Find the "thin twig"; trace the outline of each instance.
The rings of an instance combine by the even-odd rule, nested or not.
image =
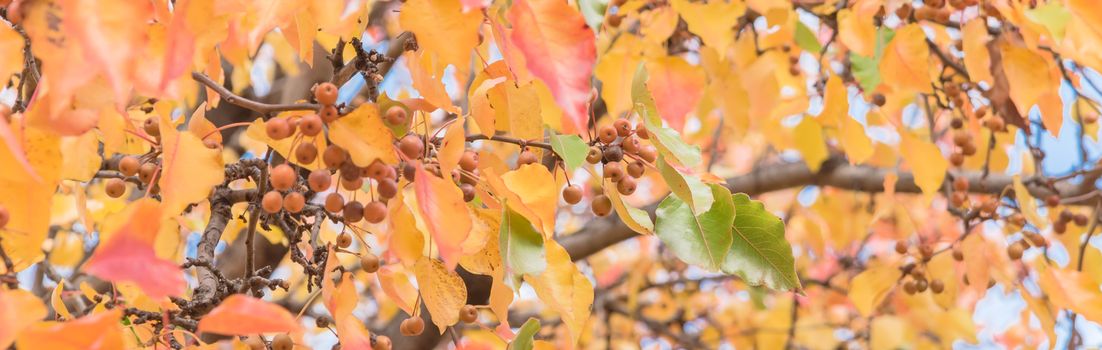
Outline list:
[[[209,77],[201,73],[196,72],[192,72],[191,76],[195,80],[210,88],[220,95],[222,99],[229,103],[263,114],[266,118],[272,113],[287,111],[308,110],[318,110],[322,107],[318,104],[308,103],[276,104],[269,104],[255,101],[235,94]]]

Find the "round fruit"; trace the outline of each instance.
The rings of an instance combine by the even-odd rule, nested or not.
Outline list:
[[[350,201],[345,204],[343,210],[343,216],[346,223],[354,223],[359,221],[363,219],[364,213],[364,207],[360,202],[356,201]]]
[[[330,187],[332,179],[329,171],[322,169],[318,169],[311,172],[308,178],[308,184],[311,190],[315,192],[320,192],[324,191]]]
[[[895,251],[899,254],[906,254],[908,250],[908,248],[907,244],[903,241],[897,241],[895,245]]]
[[[517,162],[517,166],[519,167],[523,165],[532,164],[538,161],[537,157],[534,152],[527,149],[525,149],[518,155]]]
[[[421,318],[417,317],[413,317],[407,319],[403,321],[401,327],[403,335],[410,336],[416,336],[422,334],[424,330],[425,326],[424,322]]]
[[[934,279],[929,282],[929,287],[932,292],[936,294],[939,294],[943,292],[945,287],[944,283],[940,280],[938,279]]]
[[[339,146],[331,144],[332,145],[327,146],[325,150],[322,154],[322,161],[327,168],[332,169],[338,169],[347,159],[347,153]]]
[[[953,181],[953,186],[954,190],[963,192],[968,190],[970,186],[968,179],[962,176],[957,176]]]
[[[349,180],[342,178],[340,181],[342,188],[349,191],[354,191],[362,189],[364,180],[361,178],[357,178],[353,180]]]
[[[637,137],[629,137],[624,138],[621,143],[621,149],[628,154],[638,154],[639,150],[641,149],[641,145]]]
[[[1087,225],[1089,220],[1087,216],[1083,214],[1077,214],[1073,216],[1073,220],[1076,225],[1081,226],[1085,226]]]
[[[473,185],[464,183],[459,186],[460,189],[463,195],[464,202],[469,202],[475,199],[476,193],[475,187]]]
[[[377,182],[376,188],[377,192],[381,198],[386,199],[392,198],[397,195],[398,189],[397,184],[395,180],[389,179],[382,179]]]
[[[315,320],[315,324],[317,328],[328,328],[333,322],[333,320],[328,316],[323,315],[318,317]]]
[[[365,206],[363,211],[364,213],[364,217],[368,222],[373,223],[379,223],[383,221],[386,217],[386,213],[387,209],[385,204],[380,201],[372,201]]]
[[[886,102],[886,98],[883,94],[879,93],[874,93],[871,98],[871,102],[875,105],[879,107],[885,106]]]
[[[562,192],[562,196],[564,201],[569,204],[573,205],[579,203],[583,196],[583,191],[579,187],[575,185],[571,185],[564,188]]]
[[[292,350],[294,346],[293,340],[286,334],[278,334],[272,339],[271,346],[272,350]]]
[[[323,129],[323,122],[319,116],[315,114],[310,114],[301,118],[299,124],[299,128],[303,135],[312,137],[317,135],[321,133]]]
[[[285,191],[290,189],[294,184],[296,180],[296,175],[294,169],[285,163],[272,168],[269,175],[269,181],[273,188],[280,191]]]
[[[349,233],[345,232],[341,232],[337,237],[336,242],[337,246],[341,248],[347,248],[351,246],[353,239]]]
[[[958,166],[958,167],[962,165],[964,161],[964,156],[961,152],[957,151],[952,153],[950,156],[950,163],[954,166]]]
[[[618,136],[625,137],[630,135],[632,131],[631,125],[629,121],[625,119],[619,119],[612,123]]]
[[[107,195],[113,198],[118,198],[122,196],[126,191],[126,187],[125,183],[122,179],[116,178],[111,178],[106,181],[105,186],[105,191]]]
[[[268,213],[273,214],[278,212],[282,209],[283,205],[283,196],[277,191],[268,191],[262,198],[261,206],[264,211]]]
[[[639,152],[639,156],[644,160],[649,163],[654,163],[657,158],[657,150],[652,146],[651,146],[641,148]]]
[[[402,169],[402,175],[407,181],[412,182],[414,181],[416,172],[416,168],[413,164],[405,163]]]
[[[407,111],[403,108],[399,106],[391,106],[386,112],[385,116],[385,120],[389,125],[394,126],[398,126],[405,125],[408,121],[408,115]]]
[[[0,229],[3,229],[7,224],[10,220],[10,213],[7,209],[7,208],[0,206]]]
[[[151,117],[147,119],[143,123],[143,128],[146,133],[151,136],[156,137],[160,137],[159,122],[156,118]]]
[[[314,93],[317,100],[319,104],[326,105],[333,105],[336,103],[338,96],[338,88],[334,84],[327,82],[323,82],[316,87]]]
[[[618,162],[623,160],[623,151],[621,147],[617,146],[610,146],[605,149],[603,153],[603,160],[606,162]]]
[[[928,286],[928,282],[924,279],[917,279],[915,283],[916,291],[919,292],[924,292],[927,290]]]
[[[365,170],[365,174],[364,175],[372,179],[378,180],[383,179],[387,176],[389,167],[381,161],[377,160],[369,165]]]
[[[1052,207],[1058,206],[1060,203],[1060,196],[1055,194],[1053,194],[1045,198],[1045,202],[1047,206]]]
[[[324,205],[325,210],[332,213],[336,213],[341,211],[345,208],[343,197],[339,193],[333,192],[326,197]]]
[[[251,350],[267,350],[268,348],[264,339],[258,336],[252,336],[245,339],[244,344]]]
[[[131,176],[135,175],[138,171],[140,166],[139,160],[135,157],[131,156],[126,156],[121,158],[118,165],[118,169],[123,175],[127,176]]]
[[[985,126],[993,131],[1002,131],[1005,126],[1005,122],[1003,118],[1002,118],[997,115],[993,115],[985,119]]]
[[[335,121],[340,117],[338,109],[334,106],[330,105],[326,105],[320,110],[319,115],[323,121],[323,122],[327,124],[331,123]]]
[[[422,139],[416,135],[411,134],[403,137],[399,142],[399,149],[408,159],[420,159],[423,155],[425,145]]]
[[[479,158],[478,153],[469,150],[464,152],[459,161],[459,167],[465,171],[471,172],[477,169]]]
[[[378,271],[380,267],[380,259],[375,255],[369,252],[362,255],[360,260],[363,271],[369,273],[373,273]]]
[[[304,164],[308,164],[312,163],[316,160],[318,153],[317,147],[312,143],[302,143],[296,147],[295,154],[296,160],[300,163]]]
[[[628,175],[634,178],[640,178],[645,172],[645,166],[642,162],[634,161],[635,162],[630,162],[626,168]]]
[[[391,340],[388,336],[380,335],[375,337],[375,341],[372,347],[375,350],[392,350],[393,345]]]
[[[343,180],[349,181],[353,181],[361,178],[363,174],[363,170],[358,167],[351,161],[347,161],[340,165],[339,170],[340,175]]]
[[[139,180],[145,183],[150,183],[153,179],[154,174],[157,169],[157,165],[153,163],[143,163],[139,168],[138,174]]]
[[[603,173],[604,177],[609,179],[615,182],[621,181],[624,177],[624,172],[620,163],[618,162],[614,162],[605,164],[603,168]]]
[[[635,129],[635,135],[642,139],[649,139],[649,133],[644,124],[644,123],[641,122],[636,124]]]
[[[603,194],[594,197],[591,206],[592,212],[596,215],[601,217],[606,216],[610,214],[612,210],[612,204],[610,198],[609,198]]]
[[[1015,242],[1010,245],[1007,250],[1008,256],[1013,260],[1017,260],[1021,258],[1024,252],[1024,248],[1021,243]]]
[[[626,177],[622,179],[617,183],[617,189],[621,194],[626,196],[630,195],[634,193],[637,187],[636,183],[634,179],[630,177]]]
[[[606,144],[610,144],[615,141],[618,135],[615,127],[609,125],[605,125],[599,129],[598,134],[598,138],[602,143]]]
[[[298,192],[290,192],[284,197],[283,201],[283,205],[284,209],[291,213],[297,213],[304,209],[305,203],[305,198],[303,194]]]
[[[591,164],[596,164],[600,162],[603,158],[603,151],[599,148],[595,146],[591,146],[589,150],[586,157],[587,162]]]
[[[461,309],[459,313],[459,318],[462,322],[469,323],[475,323],[478,319],[478,311],[476,307],[468,304],[469,305],[464,305]]]
[[[268,137],[274,140],[280,140],[289,137],[293,132],[286,118],[274,118],[269,120],[265,123],[266,129],[266,133]]]
[[[912,295],[916,293],[917,289],[914,281],[912,280],[907,280],[909,281],[905,281],[903,285],[903,289],[906,294]]]

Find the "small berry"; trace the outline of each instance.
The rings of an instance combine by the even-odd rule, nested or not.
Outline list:
[[[610,214],[612,210],[612,204],[610,198],[609,198],[603,194],[594,197],[592,201],[591,206],[592,212],[596,215],[601,217],[606,216]]]
[[[649,163],[654,163],[657,159],[657,151],[652,145],[647,147],[643,147],[639,152],[639,156],[644,160]]]
[[[113,198],[118,198],[122,196],[126,192],[126,188],[125,181],[121,179],[117,178],[111,178],[106,181],[105,186],[105,191],[107,195]]]
[[[610,144],[616,140],[618,134],[615,127],[609,125],[605,125],[599,129],[598,134],[598,138],[602,143],[606,144]]]
[[[411,134],[403,137],[399,143],[399,148],[406,157],[410,159],[420,159],[423,155],[425,145],[422,139],[416,135]]]
[[[638,154],[638,153],[642,146],[639,141],[638,138],[629,136],[623,139],[621,143],[621,147],[625,153],[630,154]]]
[[[325,150],[322,155],[322,161],[327,168],[332,169],[338,169],[347,159],[347,153],[339,146],[330,144]]]
[[[7,209],[7,208],[0,206],[0,229],[3,229],[7,225],[10,220],[10,213]]]
[[[376,160],[365,169],[365,176],[377,180],[384,179],[388,173],[388,166],[381,161],[380,160]]]
[[[928,286],[928,282],[924,279],[917,279],[915,282],[916,291],[919,292],[924,292],[927,290]]]
[[[899,254],[905,254],[908,252],[908,248],[907,244],[903,241],[897,241],[895,245],[895,251]]]
[[[403,108],[399,106],[392,106],[386,111],[385,116],[385,120],[387,124],[393,126],[397,126],[406,125],[408,121],[408,115],[407,111]]]
[[[470,184],[463,183],[463,184],[458,185],[463,195],[464,202],[469,202],[474,200],[477,193],[474,186]]]
[[[953,186],[954,190],[964,192],[968,191],[970,186],[968,179],[962,176],[959,176],[953,179]]]
[[[906,294],[912,295],[916,293],[917,289],[914,281],[912,280],[908,280],[903,283],[903,289]]]
[[[286,334],[277,334],[273,339],[271,343],[272,350],[292,350],[294,346],[293,340]]]
[[[612,124],[618,136],[623,137],[629,136],[632,132],[632,128],[630,122],[625,119],[618,119]]]
[[[305,205],[305,198],[303,194],[298,192],[290,192],[284,197],[283,202],[283,208],[291,213],[297,213],[304,209]]]
[[[325,201],[324,206],[327,211],[331,213],[335,213],[339,212],[343,210],[345,206],[343,198],[339,193],[333,192],[327,196]]]
[[[628,175],[634,178],[639,178],[643,176],[645,172],[645,166],[642,162],[638,161],[629,162],[626,168]]]
[[[464,152],[459,161],[459,167],[465,171],[471,172],[476,170],[478,165],[479,157],[477,153],[473,151],[468,150]]]
[[[582,199],[583,193],[579,187],[575,185],[571,185],[564,188],[562,192],[562,196],[564,201],[569,204],[573,205],[578,203]]]
[[[378,180],[376,187],[377,192],[381,198],[386,199],[392,198],[397,195],[398,189],[396,181],[389,179]]]
[[[603,158],[603,152],[599,147],[594,146],[589,148],[586,158],[587,162],[591,164],[596,164],[600,162]]]
[[[378,271],[380,267],[380,259],[375,255],[369,252],[362,254],[360,261],[361,263],[361,268],[365,272],[370,273],[374,273]]]
[[[459,317],[462,322],[469,323],[475,323],[478,319],[478,311],[476,307],[468,304],[469,305],[464,305],[461,309],[459,313]]]
[[[345,204],[343,210],[342,214],[346,223],[354,223],[359,221],[363,219],[364,213],[364,207],[360,202],[356,201],[350,201]]]
[[[649,133],[647,129],[644,124],[644,123],[641,122],[636,124],[635,129],[635,135],[642,139],[649,139]]]
[[[346,232],[341,232],[337,237],[336,241],[336,245],[341,248],[346,248],[350,247],[353,241],[352,235]]]
[[[936,294],[939,294],[943,292],[945,287],[944,283],[940,280],[938,279],[934,279],[929,282],[929,287],[932,292]]]
[[[1007,250],[1008,255],[1010,259],[1015,260],[1021,259],[1024,252],[1024,247],[1019,242],[1015,242],[1010,245]]]
[[[630,177],[625,177],[620,180],[617,184],[617,189],[619,193],[623,195],[628,196],[634,193],[637,187],[636,183],[634,179]]]
[[[310,114],[301,118],[299,124],[299,129],[303,135],[311,137],[315,136],[321,133],[323,129],[323,121],[318,115],[314,114]]]
[[[160,137],[159,123],[158,118],[150,117],[143,122],[143,129],[145,132],[147,134],[154,137]]]
[[[272,168],[269,175],[269,181],[274,189],[281,191],[289,190],[294,184],[297,176],[293,168],[285,163]]]
[[[1060,196],[1056,194],[1046,196],[1045,201],[1046,205],[1050,207],[1055,207],[1059,205],[1060,203]]]
[[[331,174],[326,170],[322,169],[318,169],[311,172],[308,178],[308,184],[311,190],[315,192],[321,192],[327,190],[330,186],[332,181]]]
[[[422,334],[424,330],[425,326],[424,322],[421,318],[417,317],[413,317],[407,319],[402,322],[401,326],[402,334],[408,336],[416,336]]]
[[[266,128],[265,129],[268,137],[273,140],[280,140],[289,137],[293,132],[286,118],[271,118],[265,124]]]
[[[121,158],[118,165],[118,169],[123,175],[128,176],[134,176],[138,172],[140,165],[139,161],[136,157],[132,156],[126,156]]]
[[[392,340],[388,337],[384,335],[377,335],[374,343],[372,346],[373,350],[392,350]]]
[[[613,181],[614,182],[618,182],[624,178],[624,173],[620,163],[618,162],[604,164],[603,170],[603,176]]]
[[[879,93],[874,93],[871,97],[871,103],[879,107],[883,107],[886,103],[886,98],[883,94]]]
[[[368,222],[373,223],[379,223],[383,221],[386,217],[386,213],[387,209],[385,203],[378,201],[373,201],[364,206],[364,217]]]
[[[518,155],[517,162],[517,166],[519,167],[523,165],[532,164],[538,161],[537,157],[534,152],[527,149],[525,149]]]
[[[319,115],[324,123],[328,124],[336,121],[340,117],[338,109],[334,106],[330,105],[326,105],[320,110]]]
[[[340,182],[343,189],[350,191],[354,191],[362,189],[364,180],[358,177],[352,180],[349,180],[342,178]]]
[[[153,179],[154,174],[157,170],[157,165],[151,162],[149,163],[145,163],[140,166],[138,174],[139,180],[145,183],[150,183]]]
[[[268,191],[262,198],[261,206],[264,211],[270,214],[278,213],[283,207],[283,196],[277,191]]]
[[[315,319],[315,323],[316,327],[321,328],[328,328],[333,322],[333,320],[328,316],[324,315],[320,316]]]
[[[315,89],[315,97],[320,104],[325,105],[333,105],[336,103],[338,96],[338,89],[333,83],[325,82],[318,85]]]
[[[606,162],[618,162],[623,160],[623,151],[621,147],[617,146],[610,146],[605,149],[603,153],[603,160]]]
[[[309,164],[314,162],[318,156],[318,152],[317,148],[314,143],[302,143],[296,147],[295,152],[295,156],[297,161],[302,164]]]

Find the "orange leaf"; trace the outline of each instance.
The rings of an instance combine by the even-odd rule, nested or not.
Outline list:
[[[434,73],[438,76],[443,76],[444,68],[449,64],[455,66],[456,77],[466,77],[470,68],[472,51],[479,43],[479,28],[482,22],[482,13],[477,11],[462,12],[460,0],[410,0],[405,2],[399,15],[399,20],[402,27],[411,31],[416,35],[418,45],[427,53],[436,57],[439,62]]]
[[[19,289],[11,290],[6,290],[0,289],[0,348],[6,349],[15,341],[16,337],[23,329],[44,318],[47,314],[46,308],[41,300],[29,291]]]
[[[217,333],[227,335],[247,335],[259,333],[282,332],[295,332],[299,330],[300,326],[291,313],[282,307],[256,298],[241,294],[234,294],[225,300],[199,321],[198,328],[199,332]]]
[[[385,294],[400,308],[408,314],[412,315],[417,307],[418,290],[410,283],[409,274],[399,265],[387,265],[379,269],[377,275],[380,284]]]
[[[517,0],[509,9],[508,20],[513,26],[511,38],[526,60],[526,65],[533,75],[541,79],[547,84],[568,120],[562,124],[566,133],[580,133],[586,129],[587,114],[586,107],[590,94],[590,80],[596,59],[595,35],[586,24],[583,17],[574,6],[565,1],[553,0]]]
[[[703,89],[705,85],[705,74],[698,66],[694,66],[678,56],[666,56],[647,63],[649,78],[647,87],[654,97],[659,114],[671,127],[680,132],[685,124],[686,115],[694,109],[703,96]]]
[[[113,282],[131,281],[135,283],[150,297],[155,299],[167,296],[178,296],[183,294],[186,285],[181,268],[173,262],[158,258],[153,248],[161,223],[162,211],[156,200],[144,199],[133,203],[127,222],[115,231],[107,242],[98,247],[85,266],[85,271],[105,280]]]
[[[89,61],[83,68],[96,67],[103,69],[108,80],[113,88],[116,105],[120,110],[129,102],[132,76],[131,67],[148,40],[147,25],[153,14],[152,2],[122,0],[86,1],[78,0],[62,0],[58,2],[64,12],[63,29],[74,42],[82,46],[85,58]]]
[[[198,137],[189,132],[179,132],[167,115],[160,115],[160,130],[163,148],[163,160],[159,183],[161,189],[164,214],[168,217],[179,215],[190,204],[204,200],[215,186],[222,184],[224,180],[224,168],[221,151],[214,149],[208,149]]]
[[[68,322],[43,322],[26,329],[20,333],[16,342],[16,347],[20,349],[82,350],[112,350],[124,348],[123,330],[121,326],[122,309],[114,309],[109,311],[91,314]]]
[[[425,171],[423,166],[418,163],[415,177],[414,186],[419,209],[427,228],[438,248],[441,256],[449,270],[454,270],[462,253],[461,246],[467,237],[471,228],[470,216],[466,214],[468,210],[461,191],[451,179],[443,179]]]
[[[892,88],[895,93],[904,94],[914,92],[928,93],[932,92],[932,88],[929,70],[930,54],[926,41],[926,35],[919,24],[910,24],[899,29],[892,40],[885,49],[879,68],[883,75],[883,82]]]
[[[52,196],[59,182],[61,162],[58,137],[49,131],[30,126],[22,127],[17,114],[12,119],[13,140],[17,140],[19,149],[11,149],[6,145],[0,143],[0,176],[0,206],[9,209],[10,221],[4,229],[0,230],[0,235],[3,239],[3,248],[15,264],[14,269],[18,271],[38,261],[43,256],[42,243],[46,239],[51,222]],[[38,175],[37,181],[17,159],[16,154],[22,154],[27,163]],[[0,263],[0,271],[6,270]]]

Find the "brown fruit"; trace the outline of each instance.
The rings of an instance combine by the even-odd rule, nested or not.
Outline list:
[[[331,213],[335,213],[339,212],[343,210],[345,206],[343,197],[339,193],[333,192],[326,197],[324,205],[325,209],[326,210]]]
[[[963,249],[959,246],[961,245],[954,245],[952,249],[952,255],[955,261],[963,261],[964,259],[964,254]]]
[[[615,127],[609,125],[605,125],[600,128],[598,132],[598,138],[602,143],[606,144],[610,144],[615,141],[618,135]]]
[[[908,248],[907,244],[903,241],[897,241],[895,245],[895,251],[899,254],[906,254],[908,250]]]
[[[1037,233],[1027,231],[1023,233],[1029,241],[1033,246],[1039,247],[1043,247],[1047,245],[1046,239],[1041,235]]]
[[[337,237],[336,241],[336,245],[341,248],[346,248],[350,247],[353,241],[352,235],[346,232],[341,232]]]
[[[634,178],[640,178],[645,172],[645,166],[642,162],[636,161],[628,163],[626,169],[628,175]]]
[[[373,201],[364,206],[364,217],[368,222],[373,223],[380,223],[386,218],[387,210],[385,203],[378,201]]]
[[[105,191],[107,195],[113,198],[118,198],[122,196],[126,192],[126,188],[125,181],[121,179],[117,178],[111,178],[106,180],[105,185]]]
[[[323,107],[320,111],[318,115],[320,116],[324,123],[328,124],[333,122],[340,118],[339,111],[334,105],[328,105]]]
[[[1045,204],[1050,207],[1055,207],[1059,205],[1060,203],[1060,196],[1055,194],[1051,195],[1050,195],[1045,198]]]
[[[875,105],[879,107],[885,106],[886,102],[886,98],[883,94],[879,93],[874,93],[871,97],[870,102]]]
[[[609,27],[613,28],[617,28],[622,22],[624,16],[622,15],[611,14],[606,17],[606,22]]]
[[[914,281],[912,280],[908,280],[903,283],[903,289],[906,294],[912,295],[916,293],[917,289]]]
[[[477,195],[474,185],[464,183],[459,185],[459,187],[463,195],[463,199],[465,202],[469,202],[475,199],[476,193]]]
[[[269,175],[269,181],[273,188],[280,191],[285,191],[290,189],[294,184],[297,178],[294,168],[285,163],[272,168]]]
[[[596,215],[601,217],[606,216],[610,214],[612,210],[612,204],[610,198],[609,198],[603,194],[595,196],[591,204],[592,212]]]
[[[642,139],[649,139],[649,133],[647,129],[644,124],[644,123],[641,122],[636,124],[635,129],[635,135]]]
[[[389,179],[378,180],[376,187],[377,192],[380,198],[387,199],[393,198],[397,194],[398,190],[397,184],[395,180]]]
[[[897,17],[903,20],[905,20],[909,18],[911,14],[913,9],[910,5],[905,3],[896,10],[895,13]]]
[[[459,318],[462,322],[469,323],[475,323],[478,319],[478,311],[476,307],[468,304],[462,307],[459,313]]]
[[[957,151],[953,151],[955,152],[952,152],[949,159],[951,164],[958,167],[962,165],[963,165],[964,160],[964,156],[961,152]]]
[[[636,182],[633,178],[629,177],[625,177],[620,180],[617,184],[617,189],[619,193],[626,196],[630,195],[634,193],[637,187]]]
[[[350,201],[345,204],[343,210],[342,214],[346,223],[354,223],[359,221],[363,219],[364,213],[364,207],[360,202],[356,201]]]
[[[579,203],[583,196],[583,191],[579,187],[575,185],[571,185],[564,188],[562,192],[563,201],[572,205]]]
[[[154,137],[160,137],[159,123],[158,118],[153,117],[146,119],[143,123],[143,129],[145,132],[147,134]]]
[[[962,176],[959,176],[953,179],[953,186],[954,190],[963,192],[968,191],[970,185],[968,179]]]
[[[158,166],[154,163],[151,162],[142,164],[139,168],[138,174],[139,180],[145,183],[150,183],[153,179],[154,173],[156,173]]]
[[[934,279],[929,282],[929,288],[933,293],[938,294],[942,293],[944,290],[945,286],[943,282],[938,279]]]
[[[459,167],[465,171],[471,172],[476,170],[478,165],[479,157],[477,153],[473,151],[468,150],[464,152],[459,161]]]
[[[323,122],[319,116],[315,114],[308,114],[300,119],[299,125],[299,129],[303,135],[311,137],[316,136],[322,132],[323,128]]]
[[[374,273],[378,271],[380,267],[380,259],[375,255],[369,252],[367,252],[362,255],[360,260],[361,264],[361,268],[365,272],[370,273]]]
[[[518,154],[517,163],[518,167],[525,165],[536,163],[538,161],[538,157],[531,150],[525,149]]]
[[[1007,249],[1007,253],[1010,259],[1017,260],[1021,258],[1024,252],[1024,248],[1020,242],[1015,242],[1010,245]]]
[[[271,346],[272,350],[292,350],[294,346],[293,340],[286,334],[277,334],[271,342]]]
[[[953,118],[950,123],[951,128],[954,129],[959,129],[963,127],[964,123],[962,119],[960,118]]]
[[[327,168],[332,169],[338,169],[347,159],[347,153],[339,146],[331,144],[332,145],[327,146],[325,150],[322,154],[322,161]]]
[[[649,163],[654,163],[657,158],[657,150],[652,146],[648,146],[640,149],[639,156],[644,160]]]
[[[277,191],[268,191],[262,198],[261,206],[264,211],[270,214],[278,213],[283,207],[283,196]]]
[[[4,207],[0,206],[0,229],[3,229],[7,224],[10,220],[10,212],[6,209],[8,208]]]
[[[642,146],[639,141],[638,138],[629,136],[623,139],[621,143],[621,147],[626,154],[638,154],[638,153]]]
[[[139,161],[136,157],[132,156],[126,156],[121,158],[118,165],[118,169],[123,175],[128,176],[134,176],[138,172],[140,165]]]
[[[978,150],[976,146],[973,142],[969,141],[969,142],[961,147],[961,153],[965,156],[972,156],[976,154]]]
[[[392,346],[393,346],[392,342],[390,338],[384,335],[379,335],[375,337],[375,341],[372,347],[375,350],[392,350]]]
[[[363,170],[350,161],[347,161],[340,165],[339,170],[340,177],[344,180],[349,181],[353,181],[359,179],[363,176]]]
[[[388,125],[393,126],[398,126],[405,125],[408,121],[408,112],[403,108],[399,106],[392,106],[386,111],[385,116],[385,120]]]
[[[934,251],[933,250],[932,246],[928,245],[920,245],[919,248],[920,255],[924,261],[929,261],[933,256]]]
[[[631,135],[632,131],[631,123],[625,119],[618,119],[612,124],[618,136],[625,137]]]
[[[264,339],[258,336],[252,336],[247,338],[243,341],[246,346],[251,350],[267,350],[268,348],[266,343]]]
[[[308,177],[308,187],[315,192],[321,192],[326,190],[330,187],[332,180],[330,172],[328,170],[320,169],[312,171]]]
[[[416,135],[411,134],[403,137],[399,143],[399,148],[406,157],[410,159],[420,159],[423,155],[425,145],[422,139]]]
[[[624,177],[624,172],[622,168],[621,163],[617,162],[608,163],[603,166],[603,176],[615,182],[620,182]]]
[[[971,136],[966,130],[961,130],[953,133],[953,141],[956,146],[962,147],[967,144],[971,142]]]
[[[366,173],[364,175],[372,179],[378,180],[383,179],[387,176],[389,166],[388,166],[380,160],[376,160],[369,165],[365,170]]]
[[[424,322],[421,318],[417,317],[412,317],[405,320],[401,323],[402,334],[408,336],[416,336],[422,334],[424,330],[425,326]]]
[[[1087,216],[1083,214],[1074,214],[1073,219],[1074,223],[1078,226],[1085,226],[1087,225],[1089,220]]]
[[[268,120],[265,124],[266,133],[269,138],[275,140],[280,140],[289,137],[293,132],[286,118],[273,118]]]
[[[402,173],[403,177],[410,182],[414,182],[416,175],[416,168],[413,164],[407,163],[403,165]]]
[[[338,96],[338,88],[333,84],[328,82],[324,82],[316,86],[314,91],[315,97],[320,104],[325,105],[333,105],[336,103]]]
[[[606,162],[618,162],[624,159],[622,147],[617,146],[609,146],[604,150],[603,155],[603,160]]]
[[[317,148],[314,143],[302,143],[297,146],[295,150],[295,154],[296,160],[300,163],[304,164],[308,164],[312,163],[316,160],[318,153]]]
[[[924,279],[917,279],[915,282],[915,288],[917,292],[924,292],[927,290],[928,286],[928,282]]]
[[[317,328],[328,328],[333,322],[333,321],[330,317],[325,315],[321,315],[315,319],[315,324]]]
[[[1067,222],[1058,221],[1054,222],[1052,226],[1053,232],[1057,234],[1061,234],[1066,233],[1067,229]]]
[[[603,151],[599,148],[595,146],[591,146],[589,150],[586,157],[587,162],[591,164],[596,164],[600,162],[603,158]]]
[[[298,192],[290,192],[284,197],[283,201],[283,205],[284,209],[291,213],[297,213],[304,209],[305,203],[305,198],[303,194]]]
[[[363,178],[358,177],[352,180],[349,180],[342,178],[340,182],[343,189],[350,191],[354,191],[362,189],[364,181]]]
[[[1004,119],[997,115],[993,115],[985,119],[985,126],[993,131],[1001,131],[1005,128],[1005,123]]]

